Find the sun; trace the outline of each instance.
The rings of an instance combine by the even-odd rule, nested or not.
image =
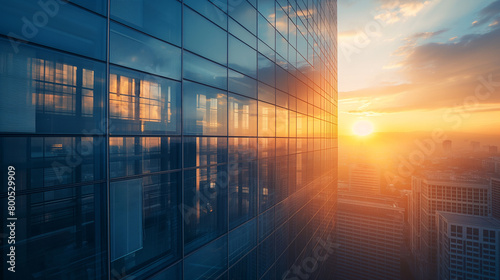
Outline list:
[[[374,127],[372,123],[366,120],[362,120],[358,121],[354,124],[352,129],[354,134],[358,136],[365,136],[369,135],[374,132]]]

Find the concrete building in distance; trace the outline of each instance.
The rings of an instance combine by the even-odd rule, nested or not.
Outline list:
[[[438,234],[437,238],[438,249],[437,247],[438,277],[439,280],[467,280],[471,279],[492,280],[496,280],[500,279],[500,256],[499,252],[500,244],[500,220],[490,216],[488,217],[459,214],[438,211],[437,216]]]
[[[7,221],[7,166],[16,168],[16,275],[2,269],[0,279],[131,279],[279,279],[314,253],[320,241],[328,239],[335,227],[338,139],[337,0],[300,1],[114,0],[63,1],[51,0],[1,1],[0,18],[0,179],[0,220]],[[308,274],[310,280],[327,279],[319,274],[332,275],[331,267],[322,262],[316,270]],[[7,243],[1,243],[1,253],[7,252]]]
[[[488,182],[479,179],[475,180],[470,180],[445,173],[433,172],[428,172],[421,175],[412,177],[412,193],[410,197],[409,208],[410,244],[410,249],[412,254],[414,267],[413,272],[416,278],[421,280],[434,279],[437,277],[437,242],[436,215],[437,211],[443,211],[461,214],[484,216],[488,216],[491,212],[491,201],[489,195],[489,191],[490,187]]]
[[[491,178],[490,183],[492,207],[492,216],[498,219],[500,219],[500,178]]]
[[[337,236],[339,245],[335,272],[338,280],[401,280],[401,267],[404,232],[404,208],[398,207],[394,201],[386,197],[362,197],[357,194],[339,194],[337,217]]]
[[[380,194],[380,169],[376,166],[371,164],[363,163],[356,163],[350,165],[349,170],[349,191],[359,195]]]

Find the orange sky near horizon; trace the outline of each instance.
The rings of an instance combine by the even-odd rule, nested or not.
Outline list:
[[[358,120],[367,120],[374,124],[375,132],[402,132],[442,130],[452,132],[462,132],[500,135],[500,0],[465,1],[457,6],[455,0],[346,0],[339,2],[339,135],[353,135],[352,127]]]

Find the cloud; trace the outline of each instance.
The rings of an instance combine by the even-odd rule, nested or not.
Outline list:
[[[407,83],[400,85],[391,85],[348,92],[340,93],[340,100],[351,101],[348,111],[352,114],[360,114],[364,112],[371,114],[383,114],[417,110],[434,110],[446,108],[459,108],[473,100],[478,89],[482,97],[479,105],[473,108],[470,112],[493,111],[500,103],[500,57],[498,53],[500,46],[500,28],[496,28],[487,33],[481,34],[470,34],[446,43],[432,43],[408,46],[407,53],[402,59],[398,72]],[[408,38],[429,38],[443,32],[439,31],[432,33],[418,33]]]
[[[479,19],[473,22],[471,26],[476,27],[484,25],[489,22],[489,26],[493,26],[497,25],[500,20],[500,0],[498,0],[493,2],[481,10],[479,14]]]
[[[438,31],[432,32],[424,32],[416,33],[409,37],[404,39],[405,44],[398,48],[393,54],[393,55],[400,56],[405,56],[410,54],[414,49],[419,39],[429,39],[433,37],[437,36],[449,30],[450,29],[443,29]],[[396,65],[400,65],[399,63]]]
[[[392,24],[400,21],[410,17],[414,17],[422,10],[431,3],[431,0],[424,1],[422,0],[379,0],[380,4],[381,4],[378,10],[380,11],[374,18],[377,20],[383,21],[387,24]]]

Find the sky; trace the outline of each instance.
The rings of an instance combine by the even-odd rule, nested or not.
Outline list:
[[[500,135],[500,0],[338,0],[339,112],[339,135],[351,135],[354,124],[360,120],[372,122],[376,132],[423,132],[437,130],[448,132],[461,132]]]

